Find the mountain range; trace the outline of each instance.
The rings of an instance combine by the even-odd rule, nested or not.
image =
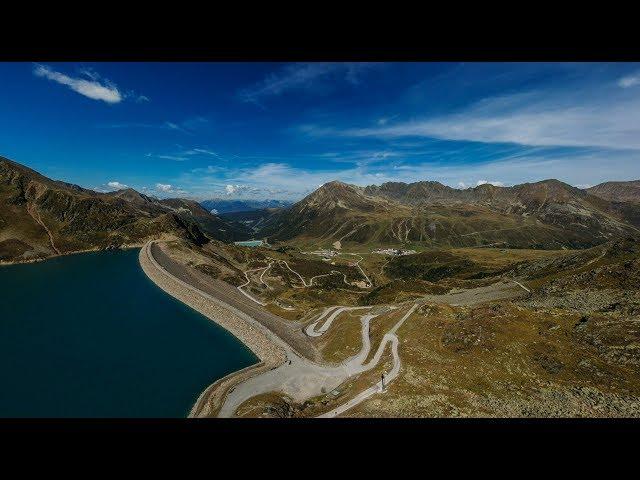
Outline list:
[[[438,247],[489,246],[503,245],[507,247],[555,249],[562,248],[587,248],[636,231],[640,228],[640,203],[626,201],[632,194],[634,181],[612,187],[608,183],[584,191],[554,179],[507,187],[500,187],[486,184],[466,189],[455,189],[436,182],[425,181],[413,183],[390,182],[377,186],[359,187],[336,181],[327,183],[288,209],[271,216],[260,229],[259,235],[273,241],[296,241],[316,245],[370,244],[382,245],[413,244]],[[618,202],[618,194],[626,200]]]
[[[0,157],[0,261],[27,261],[75,251],[102,249],[138,244],[167,233],[200,245],[212,239],[226,242],[254,237],[268,239],[270,243],[282,241],[319,246],[367,245],[371,246],[416,245],[427,247],[501,246],[507,248],[536,248],[540,249],[587,248],[637,232],[640,228],[640,181],[608,182],[586,189],[578,189],[555,179],[506,187],[486,184],[466,189],[455,189],[437,182],[423,181],[412,183],[390,182],[377,186],[360,187],[337,181],[327,183],[292,206],[270,200],[266,202],[219,200],[200,203],[185,199],[157,199],[130,189],[100,193],[67,183],[53,180],[4,157]],[[223,209],[250,208],[250,211],[226,213],[222,216],[211,213],[213,204]],[[276,208],[263,207],[278,204]]]

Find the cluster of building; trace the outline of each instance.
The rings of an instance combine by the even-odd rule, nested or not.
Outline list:
[[[339,254],[339,252],[331,250],[322,249],[318,250],[309,252],[302,252],[306,254],[311,254],[321,256],[323,261],[331,261],[331,259]]]
[[[409,255],[417,253],[415,250],[409,250],[390,248],[386,248],[388,249],[377,249],[372,252],[373,253],[385,255],[396,256]]]

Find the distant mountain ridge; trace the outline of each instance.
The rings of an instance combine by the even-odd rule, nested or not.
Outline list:
[[[202,201],[199,203],[207,210],[216,214],[220,214],[238,212],[246,212],[254,210],[261,210],[273,208],[285,208],[291,205],[293,202],[282,200],[277,200],[273,199],[269,200],[259,200],[227,199],[211,199]]]
[[[413,183],[391,182],[377,186],[359,187],[336,181],[327,183],[288,209],[270,218],[258,233],[273,240],[296,239],[301,242],[326,245],[335,242],[350,242],[358,244],[406,244],[415,243],[427,246],[469,246],[502,245],[521,248],[586,248],[637,230],[640,225],[640,209],[625,205],[624,209],[613,203],[557,180],[553,179],[501,188],[488,184],[462,190],[451,188],[437,182],[417,182]]]
[[[632,181],[619,181],[605,182],[589,188],[585,189],[591,194],[610,201],[621,202],[627,202],[640,203],[640,180],[634,180]]]

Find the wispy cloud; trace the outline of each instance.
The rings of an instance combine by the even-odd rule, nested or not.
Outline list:
[[[193,148],[183,152],[184,155],[190,155],[194,156],[201,155],[217,157],[221,156],[217,153],[213,151],[207,149],[199,148]]]
[[[225,191],[228,196],[243,196],[249,194],[261,192],[259,188],[249,185],[245,185],[235,184],[237,185],[230,184],[225,185]]]
[[[128,122],[105,124],[96,125],[98,128],[115,129],[153,129],[173,131],[183,133],[191,136],[195,135],[197,129],[208,121],[202,117],[196,117],[198,120],[188,119],[181,122],[167,121],[155,123],[145,122]]]
[[[118,181],[109,181],[107,184],[107,186],[111,189],[115,190],[119,190],[128,188],[128,185],[126,185]]]
[[[168,130],[179,131],[183,133],[187,133],[192,134],[178,124],[168,121],[160,123],[127,122],[122,123],[106,124],[98,125],[98,128],[117,129],[137,129],[135,128],[153,129]]]
[[[636,73],[631,75],[625,76],[619,79],[618,82],[618,86],[622,87],[623,88],[628,88],[640,85],[640,72],[636,72]]]
[[[219,154],[208,149],[202,148],[194,148],[186,149],[182,148],[181,150],[175,152],[169,153],[158,154],[150,153],[146,153],[145,156],[151,158],[151,157],[156,158],[181,162],[189,160],[195,157],[214,157],[222,159],[222,158]]]
[[[376,63],[329,63],[320,62],[316,63],[301,63],[288,65],[270,74],[260,82],[239,92],[239,96],[243,101],[257,103],[264,98],[281,95],[290,90],[326,90],[331,88],[324,80],[339,80],[354,85],[358,84],[363,73],[380,64]]]
[[[94,74],[89,76],[89,80],[81,78],[75,78],[56,71],[45,65],[35,64],[33,72],[36,76],[45,78],[65,86],[78,93],[86,97],[96,100],[100,100],[110,104],[120,103],[123,99],[123,95],[115,84],[105,79],[101,79]]]
[[[301,168],[285,162],[270,162],[250,167],[198,169],[193,173],[185,173],[179,181],[190,194],[198,198],[226,197],[241,198],[271,198],[298,200],[321,185],[332,180],[338,180],[362,186],[393,181],[414,182],[422,180],[434,180],[453,187],[466,188],[488,183],[498,186],[505,186],[554,178],[576,186],[592,185],[609,180],[626,180],[640,177],[640,154],[632,151],[594,152],[547,156],[536,154],[521,156],[511,156],[478,163],[444,161],[399,161],[392,164],[377,163],[319,170],[311,168]]]
[[[190,194],[185,190],[170,184],[156,183],[155,188],[156,192],[159,192],[159,196],[165,197],[169,195],[173,195],[182,196]]]
[[[440,139],[494,143],[512,143],[533,146],[545,146],[602,147],[616,149],[640,149],[640,97],[633,92],[626,93],[618,88],[618,93],[610,91],[549,92],[545,91],[490,97],[453,114],[373,127],[343,129],[311,125],[299,126],[301,132],[313,136],[323,136],[330,135],[387,139],[407,137],[424,137]],[[627,86],[634,82],[627,79]]]

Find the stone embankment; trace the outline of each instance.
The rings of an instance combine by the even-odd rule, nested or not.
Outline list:
[[[153,256],[151,246],[155,242],[151,241],[144,245],[140,252],[139,259],[141,267],[145,273],[153,282],[167,293],[202,314],[230,332],[244,344],[259,358],[260,362],[256,364],[217,380],[202,393],[191,410],[190,416],[194,417],[211,416],[215,414],[229,391],[237,384],[251,377],[279,366],[286,360],[287,356],[281,345],[281,340],[259,323],[237,309],[206,293],[199,290],[171,274],[158,263]]]

